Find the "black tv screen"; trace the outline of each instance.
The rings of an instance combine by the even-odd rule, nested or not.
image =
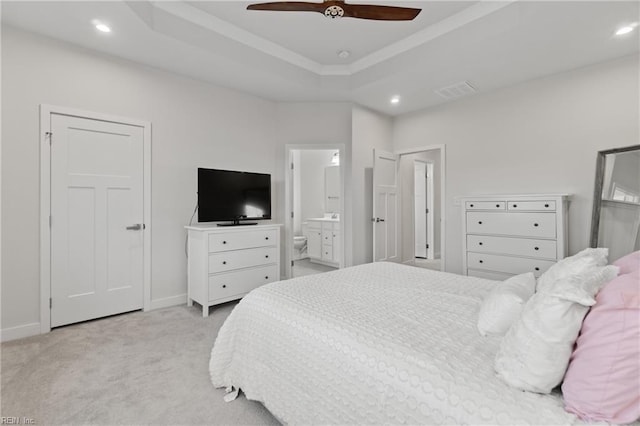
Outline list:
[[[198,222],[233,221],[237,224],[240,220],[271,219],[271,178],[269,174],[198,168]]]

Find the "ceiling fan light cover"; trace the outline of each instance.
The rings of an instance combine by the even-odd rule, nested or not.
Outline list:
[[[324,15],[329,18],[334,19],[339,18],[344,16],[344,9],[339,6],[335,5],[334,5],[327,7],[324,12]]]

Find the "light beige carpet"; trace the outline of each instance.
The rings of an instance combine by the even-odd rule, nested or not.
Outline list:
[[[259,403],[246,400],[243,396],[229,403],[223,401],[224,390],[214,388],[209,380],[208,367],[209,355],[219,328],[236,303],[232,303],[212,308],[209,318],[202,318],[199,307],[174,307],[145,313],[137,312],[55,329],[47,334],[1,344],[1,398],[0,415],[33,419],[36,424],[171,424],[189,425],[204,424],[221,425],[278,424],[277,420]]]

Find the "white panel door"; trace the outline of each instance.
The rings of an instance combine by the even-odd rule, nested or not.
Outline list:
[[[400,244],[399,237],[399,218],[398,214],[399,206],[397,182],[397,155],[379,150],[374,150],[373,185],[373,261],[384,261],[401,262],[399,251]]]
[[[139,309],[143,306],[143,144],[143,128],[134,126],[56,114],[51,114],[52,143],[51,148],[51,326],[54,327]]]
[[[414,213],[415,257],[422,258],[427,258],[427,217],[426,178],[427,172],[426,167],[426,163],[414,160]]]

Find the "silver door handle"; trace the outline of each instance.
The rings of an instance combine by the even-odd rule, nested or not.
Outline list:
[[[126,230],[140,230],[145,228],[145,225],[143,224],[137,223],[139,224],[136,224],[129,226],[126,227]]]
[[[379,218],[372,218],[371,221],[374,222],[378,223],[379,222],[383,222],[386,220]]]

